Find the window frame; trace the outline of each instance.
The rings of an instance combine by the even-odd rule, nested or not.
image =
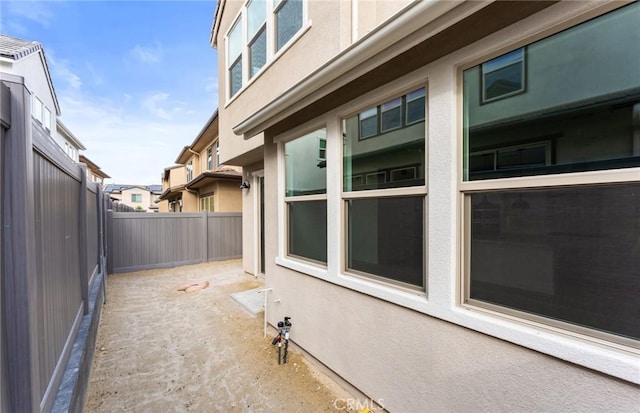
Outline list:
[[[328,140],[327,133],[327,126],[315,124],[316,127],[303,128],[304,132],[297,132],[276,140],[278,151],[279,168],[282,172],[282,184],[279,190],[279,197],[282,201],[278,203],[283,206],[279,218],[282,224],[282,234],[278,256],[294,260],[322,268],[327,268],[328,263],[291,253],[289,241],[290,227],[290,210],[289,206],[293,203],[320,201],[324,201],[328,211],[327,192],[328,188],[326,186],[324,194],[294,195],[286,195],[286,158],[285,145],[290,142],[316,132],[323,129],[325,130],[325,135],[324,140]],[[326,228],[328,237],[328,217],[327,219]],[[327,262],[328,260],[328,244],[327,246]],[[326,168],[323,169],[327,175]]]
[[[396,290],[427,295],[429,286],[427,270],[428,260],[428,240],[427,236],[428,222],[428,146],[429,142],[428,129],[428,93],[429,83],[425,78],[418,81],[410,82],[404,82],[401,88],[393,88],[386,92],[372,93],[368,100],[373,103],[357,104],[363,99],[357,99],[347,105],[352,107],[339,115],[340,131],[344,137],[345,132],[342,126],[344,120],[358,116],[358,129],[356,137],[359,141],[373,137],[361,138],[360,126],[360,113],[376,108],[377,112],[379,134],[374,136],[380,136],[381,108],[384,104],[401,98],[401,124],[400,128],[409,126],[424,121],[424,142],[425,170],[424,185],[386,188],[380,189],[368,189],[353,191],[346,191],[343,184],[345,178],[342,165],[345,154],[343,145],[339,154],[340,164],[340,199],[342,215],[342,256],[340,270],[345,276],[355,277],[381,285],[389,286]],[[423,285],[419,286],[351,268],[348,267],[348,228],[349,224],[348,209],[348,204],[350,200],[373,198],[402,198],[404,197],[419,197],[423,199],[423,243],[422,248],[423,254],[422,273]],[[424,89],[425,109],[425,118],[407,125],[405,113],[407,95],[420,89]],[[368,176],[362,176],[363,180],[367,182]],[[381,88],[386,90],[389,86]]]
[[[135,194],[131,194],[131,202],[134,203],[142,203],[142,194],[136,193]]]
[[[200,211],[215,212],[215,206],[214,202],[215,198],[215,194],[211,193],[200,197]],[[205,208],[203,207],[206,202],[210,208],[211,209]]]
[[[207,156],[206,161],[206,169],[209,171],[213,170],[214,163],[213,156],[213,148],[215,144],[212,144],[207,148],[206,155]]]
[[[634,339],[528,312],[471,298],[471,195],[496,191],[567,188],[640,182],[640,168],[636,167],[554,173],[543,175],[513,176],[474,180],[468,179],[464,170],[469,166],[465,157],[466,139],[462,120],[466,117],[464,106],[464,71],[473,68],[486,62],[516,50],[523,49],[523,90],[484,101],[484,73],[480,70],[481,81],[480,108],[484,104],[526,92],[527,72],[527,47],[531,44],[559,34],[565,30],[571,29],[602,17],[610,12],[629,6],[625,4],[612,7],[601,7],[598,14],[591,13],[573,21],[571,25],[555,24],[552,31],[546,31],[535,36],[530,35],[519,40],[513,40],[507,45],[501,44],[500,48],[482,52],[470,57],[456,65],[459,90],[457,106],[458,112],[458,146],[457,150],[458,172],[458,214],[460,222],[458,226],[458,272],[457,307],[493,319],[502,319],[549,333],[554,337],[560,336],[605,348],[640,354],[640,342]],[[484,152],[494,152],[494,166],[497,162],[498,150],[516,148],[520,146],[536,146],[544,142],[548,149],[551,143],[543,138],[527,144],[507,146]]]

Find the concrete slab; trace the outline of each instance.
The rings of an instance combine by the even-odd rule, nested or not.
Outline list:
[[[262,311],[264,306],[264,293],[258,293],[263,287],[253,289],[244,291],[232,294],[231,295],[232,298],[253,315],[256,315]]]

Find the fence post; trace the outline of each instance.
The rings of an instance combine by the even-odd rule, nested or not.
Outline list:
[[[79,185],[79,204],[78,208],[79,230],[79,238],[78,236],[80,250],[79,253],[79,264],[80,272],[79,281],[81,285],[81,291],[83,302],[84,315],[88,314],[89,310],[89,286],[88,263],[88,244],[87,229],[88,225],[87,220],[87,181],[86,164],[78,164],[81,171],[81,179]]]
[[[208,211],[203,209],[202,214],[202,243],[203,247],[202,254],[202,262],[204,263],[208,262]]]
[[[114,256],[113,251],[113,225],[114,213],[112,209],[108,209],[107,212],[106,226],[107,244],[106,259],[107,257],[107,274],[113,274],[113,260]],[[105,277],[106,280],[106,274]]]
[[[5,354],[11,355],[7,359],[7,375],[2,379],[7,379],[11,411],[20,412],[39,412],[40,396],[40,388],[38,350],[38,333],[34,309],[38,305],[36,260],[39,259],[35,246],[34,199],[34,176],[31,109],[31,95],[25,86],[23,78],[11,77],[3,80],[2,84],[10,88],[10,106],[11,125],[5,134],[1,176],[2,181],[2,251],[3,301],[5,316],[3,323],[5,330]]]
[[[105,224],[106,218],[104,193],[102,192],[102,188],[99,184],[97,195],[98,232],[98,249],[99,251],[98,256],[99,274],[102,274],[103,294],[103,303],[106,302],[106,277],[107,273],[106,264],[105,237]]]

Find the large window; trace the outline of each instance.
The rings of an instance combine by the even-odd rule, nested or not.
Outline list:
[[[640,288],[639,244],[640,234],[640,174],[627,173],[628,168],[640,168],[640,127],[636,119],[640,106],[640,54],[636,52],[640,36],[637,25],[640,20],[640,3],[627,6],[464,71],[464,164],[462,189],[465,194],[465,301],[472,305],[515,314],[528,319],[636,346],[640,337],[640,325],[637,320],[640,308],[637,292]],[[526,54],[526,93],[519,93],[524,86],[518,82]]]
[[[418,289],[425,289],[424,267],[425,263],[424,221],[426,188],[425,183],[425,88],[420,88],[409,93],[389,100],[343,121],[344,140],[343,163],[343,198],[346,204],[347,238],[347,270],[353,273],[361,274]]]
[[[318,164],[317,155],[320,142],[326,141],[326,129],[323,128],[293,140],[284,143],[285,169],[285,198],[288,228],[287,247],[289,255],[323,263],[327,263],[327,215],[326,192],[326,168]]]
[[[142,194],[131,194],[131,202],[134,203],[141,203],[142,201]]]
[[[240,14],[226,37],[227,53],[228,89],[230,98],[237,94],[247,82],[257,75],[277,53],[281,52],[303,28],[304,16],[304,0],[249,0],[242,9]]]

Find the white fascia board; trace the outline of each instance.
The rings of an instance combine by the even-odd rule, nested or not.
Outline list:
[[[218,0],[218,2],[215,13],[210,38],[210,44],[213,48],[217,49],[217,45],[216,38],[220,27],[221,19],[224,9],[225,3],[226,5],[226,0]]]
[[[291,115],[301,106],[299,102],[311,102],[329,94],[365,73],[371,68],[365,63],[373,57],[464,2],[460,0],[449,1],[425,0],[412,3],[398,14],[381,25],[353,44],[284,93],[240,123],[231,128],[236,135],[245,135],[245,139],[251,138],[264,130],[269,126]],[[483,8],[492,1],[482,1],[477,4]],[[399,49],[394,51],[396,55],[401,53],[405,50]]]

